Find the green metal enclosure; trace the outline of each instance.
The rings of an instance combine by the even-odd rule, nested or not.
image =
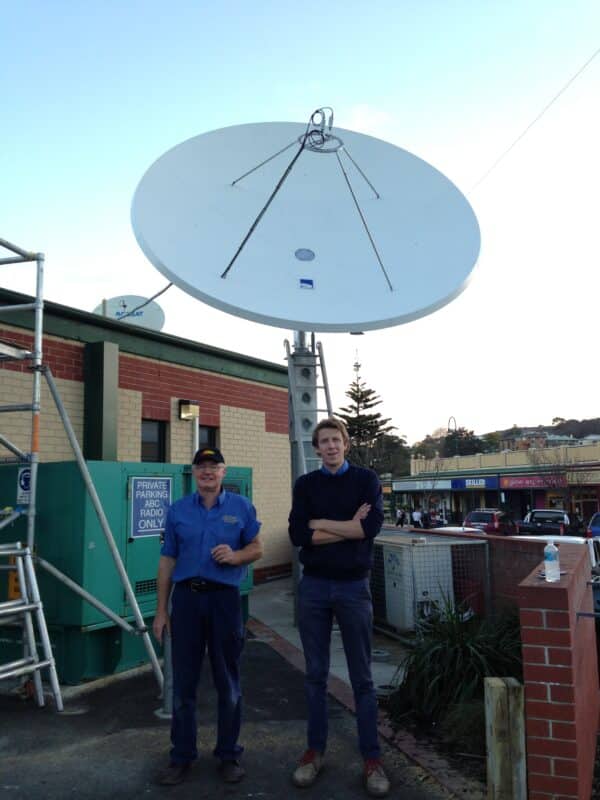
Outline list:
[[[156,577],[163,521],[168,505],[194,489],[190,466],[177,464],[88,461],[87,465],[144,618],[149,625],[156,610]],[[38,475],[35,551],[116,613],[131,622],[134,618],[95,511],[76,461],[39,464]],[[55,577],[38,567],[37,575],[60,680],[64,683],[72,684],[120,671],[145,662],[147,655],[140,638],[124,631]],[[0,508],[17,507],[19,466],[0,464]],[[224,488],[252,498],[252,472],[250,468],[228,467]],[[14,651],[17,659],[22,648],[20,628],[0,627],[0,647]],[[0,531],[0,542],[27,541],[25,517]],[[244,617],[248,617],[248,600],[252,585],[252,572],[249,568],[248,576],[241,587]],[[0,598],[6,599],[8,591],[7,572],[0,572]]]

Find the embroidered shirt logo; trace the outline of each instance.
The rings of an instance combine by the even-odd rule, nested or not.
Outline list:
[[[238,522],[238,518],[236,516],[230,515],[224,515],[222,519],[223,519],[223,522],[230,524],[234,524]]]

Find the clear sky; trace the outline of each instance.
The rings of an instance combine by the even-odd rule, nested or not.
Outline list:
[[[144,0],[19,0],[0,0],[2,55],[0,70],[0,237],[47,255],[46,299],[92,311],[102,298],[123,294],[151,296],[168,283],[145,258],[134,239],[129,218],[132,195],[143,173],[164,151],[190,137],[227,125],[278,120],[304,122],[316,106],[331,105],[337,125],[378,136],[414,153],[443,171],[469,198],[481,224],[482,252],[470,285],[459,299],[435,314],[406,325],[358,336],[322,334],[335,409],[344,403],[357,355],[364,379],[384,400],[381,409],[412,443],[450,420],[480,433],[513,425],[550,424],[553,417],[600,417],[597,370],[600,239],[600,54],[479,186],[474,185],[600,46],[600,5],[597,0],[378,0],[334,0],[320,4],[261,0],[218,3]],[[291,332],[237,319],[202,304],[174,287],[159,299],[166,315],[165,332],[283,363],[283,341]],[[0,286],[32,293],[33,268],[0,266]]]

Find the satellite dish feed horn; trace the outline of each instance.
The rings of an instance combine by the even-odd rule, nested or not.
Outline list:
[[[376,247],[346,171],[340,158],[339,151],[345,152],[361,175],[372,189],[378,200],[380,196],[360,168],[345,149],[342,140],[336,136],[325,134],[326,117],[324,109],[317,109],[311,116],[305,133],[300,139],[300,145],[299,149],[280,179],[264,207],[260,212],[238,249],[221,276],[225,278],[246,243],[256,228],[277,193],[306,147],[313,152],[335,153],[338,162],[378,261],[391,291],[393,288]],[[232,186],[261,167],[286,150],[293,146],[293,142],[232,182]],[[330,131],[333,123],[333,109],[331,113],[327,124]]]
[[[339,151],[345,152],[344,143],[338,137],[325,133],[326,117],[324,109],[319,108],[312,113],[304,134],[300,139],[300,147],[276,185],[271,195],[257,217],[221,276],[225,278],[248,240],[252,235],[263,216],[306,147],[316,153],[334,153],[337,159],[347,184],[380,266],[385,276],[391,292],[393,288],[388,277],[364,217],[352,188],[349,178],[340,158]],[[240,181],[294,145],[293,142],[285,147],[233,181],[232,186]],[[379,199],[378,193],[355,161],[351,158],[352,162],[373,190],[375,196]],[[333,109],[329,108],[331,112],[327,126],[330,131],[333,124]]]

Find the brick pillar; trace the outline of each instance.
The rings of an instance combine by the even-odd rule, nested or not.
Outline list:
[[[519,596],[526,705],[527,762],[529,800],[590,800],[600,705],[600,696],[594,619],[576,616],[579,611],[593,611],[592,590],[587,584],[590,578],[590,563],[587,547],[557,542],[560,549],[561,581],[551,584],[539,579],[537,567],[519,586]]]

